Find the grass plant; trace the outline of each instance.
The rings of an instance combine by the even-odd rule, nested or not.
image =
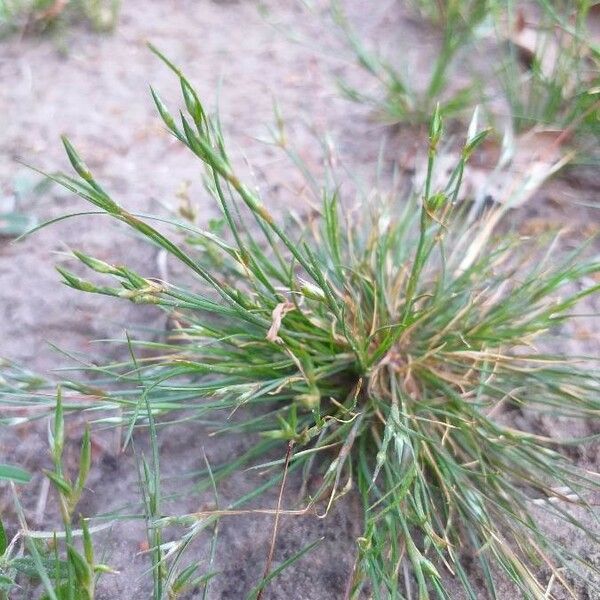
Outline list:
[[[453,84],[458,61],[473,40],[475,30],[488,15],[490,8],[489,1],[464,2],[452,0],[444,4],[444,10],[435,11],[441,32],[441,39],[425,84],[418,85],[407,64],[393,65],[382,56],[367,48],[350,24],[339,2],[332,2],[332,12],[335,22],[344,34],[360,65],[379,81],[383,90],[383,98],[368,95],[343,82],[339,82],[344,95],[354,101],[367,103],[375,107],[377,115],[385,121],[393,123],[407,123],[413,125],[426,124],[437,105],[441,106],[443,114],[447,117],[464,114],[465,109],[472,109],[480,97],[478,81],[474,78],[466,85],[458,87]]]
[[[420,0],[415,7],[441,31],[441,42],[425,88],[417,92],[411,78],[401,75],[410,68],[405,61],[393,66],[382,56],[369,50],[354,31],[337,3],[333,4],[332,12],[359,64],[380,82],[381,93],[377,96],[368,96],[348,86],[342,86],[348,98],[374,106],[377,115],[387,122],[413,125],[425,122],[438,103],[446,117],[463,117],[479,103],[492,123],[501,130],[509,126],[514,137],[534,128],[552,129],[567,132],[564,139],[575,144],[580,152],[587,155],[594,154],[599,137],[600,86],[599,49],[593,37],[593,21],[596,17],[593,0],[579,0],[575,2],[539,0],[526,6],[518,2],[464,2],[452,0]],[[477,43],[484,43],[494,47],[497,57],[496,63],[482,70],[464,60],[460,65],[460,73],[467,83],[458,89],[455,83],[458,59]]]
[[[580,0],[576,3],[540,0],[532,23],[520,12],[518,3],[509,2],[503,18],[509,29],[507,50],[498,73],[498,79],[510,108],[510,113],[515,131],[522,132],[537,126],[564,130],[569,129],[578,134],[576,138],[578,143],[596,144],[600,133],[598,126],[600,82],[600,56],[590,30],[591,13],[594,3],[590,0]]]
[[[180,83],[183,107],[178,122],[153,89],[156,107],[167,129],[204,164],[206,188],[221,212],[223,231],[219,234],[180,220],[131,214],[97,181],[67,138],[63,143],[76,175],[55,174],[51,178],[168,253],[198,280],[194,285],[159,280],[75,250],[72,257],[91,271],[94,281],[59,266],[64,283],[76,290],[162,307],[178,325],[164,343],[129,342],[132,361],[86,368],[100,379],[91,386],[71,379],[63,387],[93,399],[93,411],[103,408],[115,412],[108,421],[125,423],[128,441],[138,426],[149,427],[153,440],[158,435],[154,423],[181,417],[209,421],[218,435],[254,435],[255,446],[229,463],[207,466],[203,485],[217,494],[219,484],[234,471],[253,466],[271,475],[252,497],[296,471],[306,492],[302,506],[278,506],[277,513],[326,515],[335,501],[346,493],[359,494],[363,508],[363,534],[357,541],[356,567],[350,576],[349,598],[451,598],[446,581],[454,578],[469,599],[481,598],[473,573],[478,570],[489,597],[500,598],[499,583],[508,581],[524,599],[576,598],[569,568],[593,569],[577,551],[560,544],[540,514],[563,521],[598,544],[598,517],[589,499],[599,488],[598,475],[574,465],[564,449],[593,439],[560,439],[517,427],[514,415],[549,415],[576,420],[597,419],[600,410],[597,360],[552,351],[553,341],[569,335],[569,324],[578,303],[599,290],[600,264],[589,244],[568,254],[558,252],[560,234],[544,243],[517,234],[495,233],[498,207],[473,220],[457,200],[466,163],[485,135],[473,122],[455,167],[443,186],[433,186],[436,158],[443,134],[440,110],[435,111],[429,130],[428,170],[424,188],[408,195],[378,190],[357,207],[341,201],[344,185],[316,187],[316,214],[301,227],[277,220],[254,189],[239,178],[230,159],[218,119],[210,118],[194,88],[179,69],[156,51]],[[159,457],[156,446],[151,462],[142,461],[140,470],[154,577],[154,598],[162,598],[191,572],[184,562],[189,544],[226,514],[235,515],[248,497],[215,511],[169,516],[160,507]],[[48,401],[27,389],[36,379],[15,369],[5,383],[3,401],[22,406]],[[175,525],[186,528],[181,537],[166,543],[159,532]],[[250,596],[257,598],[281,565],[260,580]],[[146,346],[157,351],[155,358],[136,358],[137,349]],[[269,460],[270,452],[288,448],[287,459]],[[74,399],[69,408],[90,408],[89,402]],[[60,469],[51,480],[62,489]],[[301,549],[294,560],[313,546]]]
[[[94,31],[103,32],[110,31],[115,28],[120,10],[120,0],[0,0],[0,35],[7,34],[17,31],[42,32],[49,31],[62,32],[72,20],[85,20]]]
[[[13,495],[21,530],[9,543],[5,529],[0,518],[0,598],[11,598],[20,589],[28,597],[39,586],[43,589],[41,600],[93,600],[95,596],[95,583],[100,574],[113,572],[109,566],[96,562],[91,531],[87,519],[80,518],[80,529],[73,528],[75,512],[84,490],[91,466],[91,440],[89,426],[85,429],[81,444],[78,473],[74,481],[69,475],[63,464],[63,455],[65,439],[64,417],[60,387],[57,392],[53,428],[49,430],[49,439],[53,468],[45,473],[56,493],[63,528],[61,532],[31,532],[13,483]],[[14,477],[22,470],[11,468],[11,481],[24,484],[29,482],[29,477]],[[81,550],[76,545],[76,539],[81,540]]]

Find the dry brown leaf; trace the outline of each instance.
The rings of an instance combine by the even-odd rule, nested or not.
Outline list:
[[[272,312],[272,323],[265,338],[272,342],[280,341],[278,334],[282,321],[286,314],[295,309],[295,305],[288,301],[286,301],[277,305]]]
[[[465,173],[465,181],[466,191],[476,196],[484,194],[493,200],[513,207],[523,205],[547,179],[570,161],[572,155],[564,150],[565,132],[561,130],[551,130],[533,129],[516,138],[513,144],[514,151],[510,160],[507,164],[498,168],[490,169],[490,165],[469,167]],[[496,156],[500,157],[500,152],[498,148]]]
[[[515,142],[515,153],[512,162],[514,169],[518,172],[524,172],[531,163],[539,162],[548,165],[560,160],[563,155],[562,145],[566,138],[566,131],[557,129],[541,129],[535,128],[526,132],[518,137]]]
[[[513,43],[519,51],[523,66],[530,69],[534,59],[537,58],[543,76],[549,79],[554,79],[556,66],[564,53],[570,54],[573,60],[594,61],[594,49],[600,48],[600,3],[589,8],[586,17],[586,31],[580,36],[575,36],[560,25],[551,28],[546,24],[538,24],[539,18],[532,14],[526,15],[521,8],[514,23],[507,27],[503,27],[505,37]],[[573,92],[582,74],[579,69],[575,69],[570,79],[565,82],[564,90],[567,94]],[[578,28],[577,21],[577,13],[574,9],[569,18],[569,25],[574,29]],[[594,81],[596,69],[588,69],[590,82]]]
[[[550,219],[543,217],[537,217],[533,218],[530,218],[520,223],[519,232],[523,235],[532,237],[536,237],[549,232],[560,230],[563,223],[554,218],[555,219]]]
[[[509,35],[510,41],[516,46],[519,51],[521,61],[526,68],[530,69],[535,58],[537,58],[539,62],[542,74],[547,78],[551,78],[558,58],[561,50],[560,39],[557,38],[555,33],[547,30],[541,30],[527,22],[522,12],[520,12],[513,29]]]
[[[515,207],[522,205],[532,196],[547,179],[571,160],[572,154],[564,150],[563,144],[567,136],[567,131],[535,128],[519,136],[510,144],[513,152],[509,157],[498,139],[490,138],[476,151],[464,171],[459,199],[474,199],[481,204],[488,201]],[[459,153],[453,151],[440,154],[437,159],[432,184],[434,190],[443,190],[459,159]],[[423,154],[417,162],[420,167],[415,173],[414,184],[416,189],[422,189],[426,176],[426,158]]]

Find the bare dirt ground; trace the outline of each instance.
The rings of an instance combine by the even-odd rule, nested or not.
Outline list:
[[[127,0],[116,33],[102,37],[77,26],[68,32],[63,53],[52,38],[11,38],[0,42],[0,201],[7,202],[24,183],[37,181],[35,174],[17,162],[18,158],[49,171],[68,167],[58,136],[67,133],[98,177],[121,203],[133,210],[153,213],[178,204],[177,192],[190,181],[189,193],[205,222],[216,213],[202,190],[199,163],[166,133],[157,116],[147,88],[150,83],[170,101],[177,101],[177,81],[145,46],[150,40],[183,69],[212,108],[220,84],[220,114],[235,155],[269,204],[283,212],[290,209],[298,181],[288,165],[270,146],[256,142],[273,121],[273,99],[277,100],[295,148],[309,165],[318,171],[322,154],[312,132],[331,135],[345,164],[358,176],[373,172],[384,128],[370,121],[367,110],[341,100],[334,84],[334,76],[365,77],[350,66],[349,58],[324,22],[324,1],[321,19],[309,16],[293,1]],[[61,252],[74,247],[111,262],[128,262],[148,276],[159,272],[156,251],[102,218],[87,217],[58,223],[17,244],[0,239],[0,354],[43,372],[65,365],[66,359],[48,344],[106,360],[110,347],[89,341],[123,336],[124,329],[151,328],[159,332],[166,326],[163,314],[149,309],[75,292],[60,284],[54,265],[66,261]],[[283,520],[274,560],[283,561],[309,542],[323,536],[321,546],[274,582],[266,598],[313,599],[342,599],[355,557],[355,540],[361,531],[361,508],[351,494],[327,519],[290,517]],[[210,598],[242,598],[260,578],[271,535],[272,518],[252,516],[222,522],[217,551],[217,575]],[[99,554],[121,574],[102,578],[98,598],[143,598],[149,596],[148,558],[144,555],[144,528],[140,522],[119,521],[99,538]],[[203,450],[214,465],[237,454],[246,446],[243,438],[210,438],[202,427],[178,424],[160,439],[165,491],[174,491],[182,487],[181,474],[204,469]],[[118,455],[108,435],[100,435],[93,473],[81,510],[86,516],[110,512],[137,500],[138,493],[133,455]],[[0,457],[28,468],[35,476],[21,497],[34,526],[50,530],[56,518],[51,498],[46,508],[36,505],[43,478],[41,470],[47,463],[46,424],[0,432]],[[392,44],[399,39],[409,48],[416,48],[424,33],[410,18],[395,19],[393,28],[384,6],[375,8],[366,0],[347,0],[344,4],[366,32]],[[55,187],[43,194],[29,193],[19,199],[18,210],[33,214],[40,221],[89,207]],[[213,502],[211,493],[193,493],[165,504],[169,514],[190,513]],[[236,476],[220,490],[223,505],[249,491],[261,480],[261,474]],[[190,558],[206,564],[209,531],[190,552]],[[545,214],[545,200],[576,193],[567,185],[543,196],[534,212]],[[276,493],[269,493],[253,506],[274,506]],[[286,500],[293,504],[298,487],[292,477]],[[0,509],[10,515],[10,498],[0,494]],[[70,429],[74,449],[81,431],[75,422]],[[586,190],[577,197],[588,201],[593,194]],[[554,208],[563,218],[572,208]],[[144,439],[138,440],[138,452],[145,449]],[[507,589],[505,598],[514,597],[514,590]],[[25,589],[23,597],[35,597]]]

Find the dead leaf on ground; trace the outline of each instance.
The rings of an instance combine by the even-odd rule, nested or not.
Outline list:
[[[571,69],[565,68],[565,56],[573,62],[573,66],[579,61],[585,61],[593,56],[592,47],[600,42],[600,5],[596,5],[588,12],[586,36],[575,36],[557,23],[551,22],[544,23],[539,16],[526,14],[520,9],[514,23],[508,27],[505,36],[517,48],[522,64],[526,69],[531,70],[536,62],[543,78],[549,81],[555,80],[560,75],[564,95],[568,96],[574,92],[580,83],[581,69],[575,68]],[[569,25],[576,27],[576,14],[572,13],[569,19]],[[594,75],[590,72],[590,83]]]
[[[562,45],[566,40],[566,34],[556,31],[542,29],[529,21],[525,16],[522,10],[520,10],[514,25],[507,38],[518,48],[520,60],[527,69],[531,69],[536,59],[540,67],[540,71],[545,78],[550,79],[555,71],[557,62],[562,49]]]
[[[564,150],[565,133],[560,130],[551,130],[535,128],[515,138],[512,144],[513,149],[510,158],[501,156],[500,161],[505,160],[505,164],[499,163],[495,170],[471,168],[466,175],[467,184],[471,186],[474,194],[480,201],[489,196],[493,201],[515,207],[524,205],[540,187],[546,181],[572,159],[572,153]]]
[[[563,223],[555,218],[535,217],[533,218],[529,218],[520,223],[519,228],[519,233],[526,236],[532,237],[536,237],[549,232],[561,230]]]
[[[499,139],[490,137],[477,149],[464,171],[459,200],[472,199],[481,206],[489,201],[514,207],[520,206],[527,202],[546,180],[571,160],[573,154],[563,148],[567,133],[561,130],[539,129],[535,128],[517,137],[503,146]],[[456,150],[440,153],[437,159],[432,184],[433,190],[443,190],[459,159],[459,154]],[[416,189],[422,189],[426,178],[426,158],[423,150],[415,163],[420,166],[415,173],[413,182]]]

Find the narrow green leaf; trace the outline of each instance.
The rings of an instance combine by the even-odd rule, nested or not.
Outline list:
[[[93,571],[84,558],[75,548],[72,544],[67,544],[67,553],[70,564],[73,566],[77,580],[82,587],[87,590],[89,588],[93,578]]]
[[[12,465],[4,464],[0,464],[0,481],[12,481],[16,483],[23,484],[28,483],[31,479],[31,474],[25,470],[21,468]]]
[[[79,462],[79,473],[75,484],[75,488],[80,494],[83,489],[89,473],[91,465],[91,437],[89,425],[86,424],[81,446]]]
[[[70,496],[73,492],[72,488],[69,482],[61,476],[53,472],[45,471],[45,475],[49,478],[56,488],[58,492],[66,496]]]
[[[91,567],[95,569],[95,564],[93,543],[91,535],[89,530],[88,519],[81,519],[82,533],[84,553],[87,564]]]
[[[0,556],[4,554],[8,546],[8,541],[6,533],[1,517],[0,518]]]
[[[276,568],[270,572],[268,576],[262,579],[260,583],[246,596],[247,600],[254,600],[262,590],[264,590],[269,583],[274,579],[279,576],[282,572],[320,544],[325,538],[322,537],[306,545],[299,551],[283,562]]]

